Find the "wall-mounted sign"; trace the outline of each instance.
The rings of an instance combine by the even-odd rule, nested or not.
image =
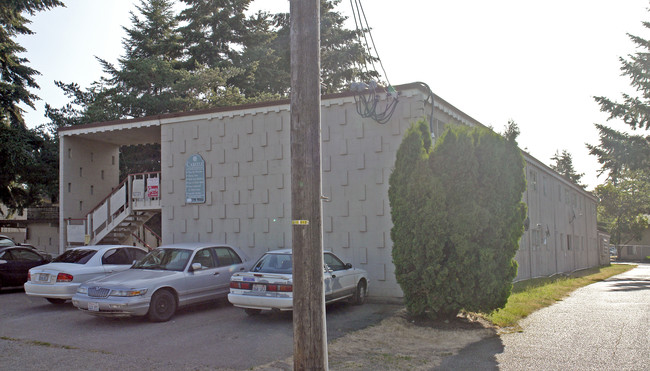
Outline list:
[[[159,196],[159,178],[155,177],[154,177],[147,179],[147,198],[158,198]]]
[[[197,154],[191,156],[186,162],[185,167],[185,189],[186,203],[190,204],[193,203],[205,203],[206,198],[205,187],[206,180],[205,173],[205,162],[201,156]]]

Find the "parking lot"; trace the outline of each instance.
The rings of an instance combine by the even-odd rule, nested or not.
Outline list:
[[[288,313],[277,314],[267,313],[252,317],[247,316],[243,310],[232,307],[226,300],[180,309],[170,322],[152,323],[143,318],[108,319],[95,317],[79,312],[71,304],[53,305],[43,299],[29,297],[21,290],[0,291],[0,363],[6,369],[67,369],[86,368],[115,369],[121,367],[159,369],[247,369],[291,356],[292,352],[292,316]],[[338,303],[327,307],[328,340],[333,340],[348,332],[367,327],[394,313],[401,306],[388,304],[368,303],[360,306]]]

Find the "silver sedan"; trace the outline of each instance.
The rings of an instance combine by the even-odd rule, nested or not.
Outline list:
[[[239,249],[233,246],[205,243],[183,243],[158,247],[128,270],[103,278],[89,281],[81,285],[72,299],[73,305],[86,313],[99,316],[119,317],[124,316],[148,316],[151,321],[158,322],[168,321],[174,314],[178,307],[182,306],[226,297],[229,291],[230,278],[233,273],[248,270],[253,262]]]
[[[249,272],[239,272],[234,274],[231,279],[228,300],[235,306],[243,308],[248,315],[256,315],[262,310],[285,311],[293,311],[293,281],[292,270],[293,262],[291,248],[266,252],[257,262]],[[363,304],[368,291],[368,279],[366,270],[354,268],[349,263],[345,263],[331,252],[325,251],[324,256],[324,286],[325,302],[328,304],[336,301],[347,300],[354,304]]]
[[[118,245],[98,245],[94,246],[86,246],[69,249],[48,264],[38,266],[29,270],[28,280],[24,285],[25,293],[30,296],[42,297],[54,304],[61,304],[72,298],[81,283],[89,280],[106,276],[110,274],[128,269],[132,266],[134,262],[142,258],[147,254],[147,250],[139,247]]]

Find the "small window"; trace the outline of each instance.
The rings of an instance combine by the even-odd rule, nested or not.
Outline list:
[[[115,156],[112,156],[112,165],[115,165]]]
[[[82,264],[86,263],[95,255],[97,251],[95,250],[77,249],[72,250],[68,250],[54,259],[53,262],[71,263]]]
[[[142,259],[147,253],[144,251],[140,249],[134,248],[130,248],[128,249],[129,251],[131,256],[131,260],[136,260],[138,261]]]
[[[324,253],[324,262],[331,270],[336,271],[341,270],[345,270],[346,268],[345,264],[342,261],[332,254],[328,253]]]
[[[102,258],[102,264],[125,265],[130,265],[132,262],[125,248],[119,248],[117,249],[112,249],[107,251]]]
[[[530,189],[535,190],[537,190],[537,172],[533,170],[530,170],[529,173],[529,181],[528,179]]]
[[[568,238],[566,238],[567,244],[567,250],[571,250],[572,246],[572,242],[571,235],[567,235],[566,237]]]
[[[72,192],[71,191],[71,183],[68,183],[68,193]]]
[[[79,169],[79,177],[82,177],[83,175],[83,169],[81,166]]]
[[[13,257],[14,255],[14,260],[23,261],[42,261],[43,259],[41,256],[29,250],[25,249],[13,249],[12,251]]]
[[[90,195],[93,195],[94,193],[94,187],[92,184],[90,187]]]
[[[79,211],[83,211],[83,201],[79,201]]]
[[[104,170],[101,170],[101,179],[104,180]]]
[[[90,154],[90,162],[94,162],[94,154],[92,151]]]
[[[192,261],[192,264],[196,263],[200,263],[202,267],[202,269],[209,268],[214,268],[215,266],[213,258],[211,249],[209,248],[205,248],[203,249],[198,251],[194,257]]]
[[[218,261],[218,266],[227,266],[237,264],[242,264],[241,258],[231,249],[226,247],[219,247],[215,249]]]
[[[68,148],[68,152],[67,150],[68,154],[68,158],[71,158],[71,148]]]

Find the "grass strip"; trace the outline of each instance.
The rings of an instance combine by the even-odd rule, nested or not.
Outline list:
[[[533,279],[519,282],[514,284],[512,292],[505,307],[488,314],[481,315],[494,324],[501,327],[510,327],[517,326],[518,321],[526,317],[531,313],[561,300],[577,289],[633,269],[637,265],[621,264],[614,264],[607,266],[579,271],[567,276],[561,276]]]

